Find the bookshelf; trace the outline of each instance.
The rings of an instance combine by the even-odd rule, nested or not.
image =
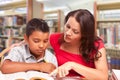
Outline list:
[[[3,11],[3,14],[0,14],[0,52],[5,48],[11,45],[12,44],[20,41],[23,40],[23,36],[25,28],[26,20],[26,13],[18,12],[17,13],[17,9],[21,8],[25,8],[26,6],[26,1],[24,0],[16,2],[15,2],[2,5],[0,5],[0,10]]]
[[[64,12],[63,14],[62,10],[45,11],[42,9],[44,9],[44,5],[43,3],[39,3],[35,1],[37,0],[22,0],[21,2],[9,3],[10,4],[0,5],[0,9],[4,11],[5,13],[2,15],[0,15],[0,49],[5,48],[11,45],[12,43],[17,42],[23,40],[23,34],[25,27],[26,21],[27,23],[30,19],[35,18],[41,18],[45,19],[48,23],[50,27],[50,33],[59,32],[63,31],[64,19]],[[26,8],[26,12],[25,13],[13,12],[18,8]],[[38,13],[39,11],[39,15]],[[9,25],[6,25],[7,24]]]
[[[28,12],[27,10],[27,15],[30,15],[28,16],[27,17],[27,21],[28,21],[32,18],[41,18],[45,20],[46,20],[46,21],[50,27],[50,33],[59,32],[63,31],[63,27],[64,23],[63,20],[64,22],[64,15],[63,11],[58,9],[58,10],[44,11],[44,4],[42,3],[36,2],[36,0],[27,0],[27,3],[28,7],[27,5]],[[39,10],[38,9],[39,7]],[[38,13],[39,12],[39,15]]]
[[[52,11],[45,11],[44,14],[44,18],[48,24],[50,28],[50,33],[60,32],[63,31],[63,27],[64,23],[63,20],[64,22],[64,13],[60,10],[54,10]]]
[[[110,57],[110,64],[112,69],[120,69],[120,5],[119,7],[120,3],[120,2],[95,2],[94,5],[94,13],[95,21],[97,22],[95,22],[97,33],[98,36],[102,38],[105,44],[105,47],[107,52],[107,56]]]
[[[97,7],[93,9],[95,9],[94,11],[96,12],[94,12],[96,20],[96,27],[98,31],[98,36],[102,37],[102,38],[105,43],[106,47],[111,48],[120,48],[120,5],[119,7],[120,3],[120,2],[114,2],[104,3],[106,2],[102,3],[103,2],[99,3],[96,3],[95,1],[95,7]]]
[[[26,15],[10,15],[8,16],[1,16],[1,17],[3,20],[1,24],[1,26],[0,31],[1,29],[0,38],[0,43],[1,41],[0,45],[1,44],[3,48],[5,48],[16,42],[23,40],[23,37],[20,36],[23,36],[26,22]]]
[[[17,1],[14,2],[10,3],[9,3],[2,5],[0,5],[0,11],[1,9],[4,13],[5,14],[1,14],[0,17],[0,42],[1,46],[0,44],[0,49],[3,49],[11,45],[12,44],[20,41],[23,40],[23,35],[25,30],[26,22],[33,18],[41,18],[42,14],[43,16],[42,10],[43,12],[43,7],[42,3],[37,3],[36,0],[21,0]],[[23,8],[25,11],[22,12]],[[19,9],[22,11],[17,11]],[[40,14],[37,13],[39,12]]]

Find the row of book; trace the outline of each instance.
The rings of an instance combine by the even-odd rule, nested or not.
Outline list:
[[[0,17],[0,23],[3,27],[6,26],[17,26],[21,25],[26,24],[26,16],[12,15],[14,16],[8,16]]]
[[[6,38],[0,38],[0,52],[5,48],[10,46],[11,45],[15,43],[18,43],[22,41],[23,39],[23,37],[13,37],[12,39]]]
[[[1,28],[1,30],[0,28],[1,32],[0,36],[6,36],[10,37],[11,35],[12,37],[16,36],[14,37],[19,36],[23,36],[23,35],[25,31],[25,25],[20,26],[22,27],[17,28],[11,27],[13,26],[9,27]]]
[[[99,35],[103,40],[107,48],[108,47],[112,47],[110,48],[115,47],[116,47],[120,48],[120,22],[100,22],[102,23],[98,23],[98,35],[99,33],[98,37]]]
[[[120,69],[120,49],[106,49],[107,52],[107,56],[110,57],[109,60],[110,65],[111,69]]]

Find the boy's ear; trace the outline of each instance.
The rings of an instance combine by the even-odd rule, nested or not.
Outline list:
[[[27,38],[26,34],[24,34],[24,38],[25,42],[28,42],[28,36]]]

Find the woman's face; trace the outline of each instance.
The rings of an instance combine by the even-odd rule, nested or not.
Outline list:
[[[80,26],[78,22],[76,21],[74,17],[70,17],[66,23],[65,25],[64,34],[64,38],[65,42],[70,43],[79,43],[81,35],[80,30]]]

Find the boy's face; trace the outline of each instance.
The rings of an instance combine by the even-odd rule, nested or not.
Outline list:
[[[25,35],[24,37],[29,46],[31,52],[35,57],[39,59],[40,58],[44,56],[44,53],[47,47],[48,47],[48,43],[49,33],[48,32],[44,33],[40,31],[33,31],[33,32],[29,37],[29,38]]]

